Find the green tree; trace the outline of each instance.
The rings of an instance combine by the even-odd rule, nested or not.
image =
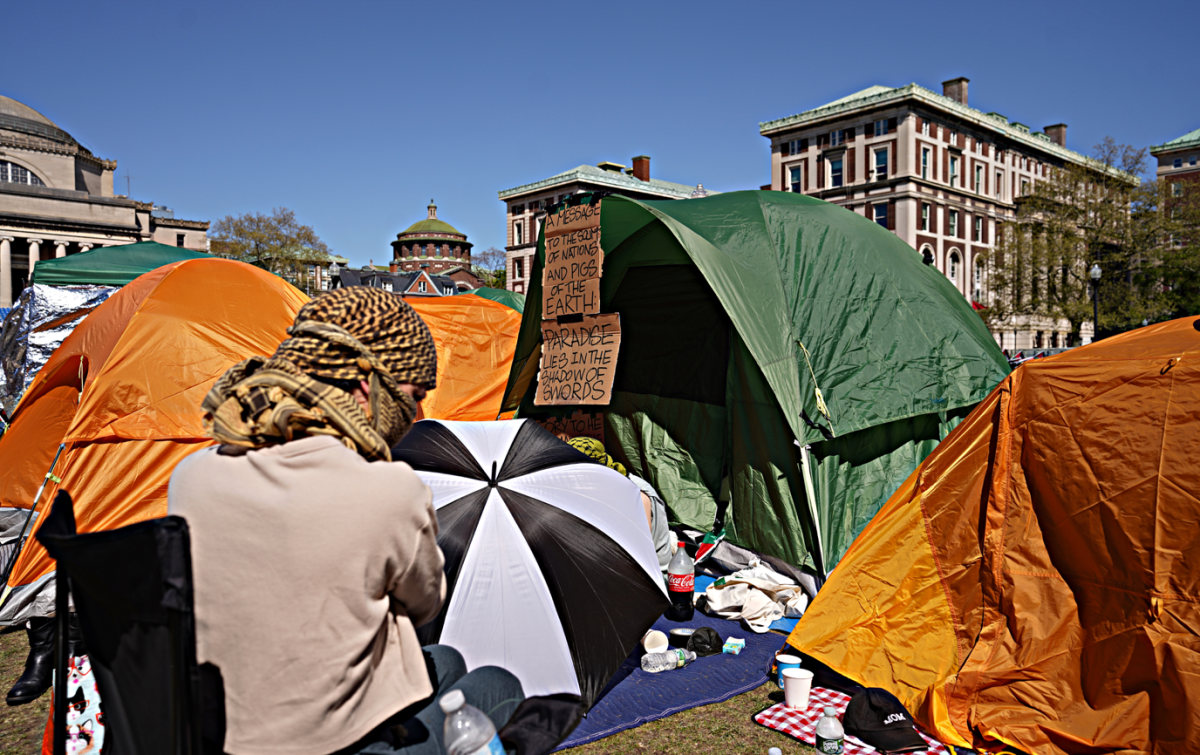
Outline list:
[[[1066,319],[1070,324],[1070,344],[1079,344],[1081,325],[1093,319],[1092,286],[1088,270],[1096,263],[1102,268],[1100,331],[1120,330],[1144,319],[1154,306],[1158,233],[1151,228],[1154,221],[1148,215],[1135,211],[1144,201],[1147,189],[1140,186],[1136,176],[1146,167],[1146,150],[1119,144],[1107,136],[1085,165],[1069,164],[1053,169],[1025,196],[1017,199],[1016,218],[1002,227],[997,244],[987,260],[989,302],[987,317],[990,328],[1002,327],[1017,318]]]
[[[278,206],[268,215],[257,213],[225,216],[213,224],[210,231],[212,253],[258,266],[277,274],[311,295],[315,286],[308,270],[313,266],[327,266],[330,261],[330,250],[311,227],[297,221],[294,211]]]
[[[501,289],[506,288],[507,256],[504,250],[492,246],[482,251],[472,253],[472,273],[482,281],[486,287]]]

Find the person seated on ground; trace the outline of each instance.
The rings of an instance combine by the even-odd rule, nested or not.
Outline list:
[[[226,724],[223,747],[231,755],[355,753],[441,753],[443,715],[435,700],[450,689],[459,689],[500,728],[524,697],[517,677],[499,668],[483,668],[467,673],[461,656],[448,646],[420,647],[415,629],[438,615],[447,590],[430,491],[407,464],[391,463],[390,449],[411,426],[420,400],[435,385],[436,355],[430,330],[404,301],[382,290],[356,286],[336,290],[305,305],[272,358],[252,358],[234,366],[216,382],[202,404],[211,435],[222,444],[190,455],[174,471],[169,485],[168,510],[189,523],[194,576],[198,663],[211,665],[223,683]]]
[[[568,444],[590,457],[595,459],[626,476],[637,485],[641,492],[642,501],[661,570],[665,573],[673,554],[674,539],[670,530],[664,501],[650,483],[642,478],[629,472],[623,465],[608,454],[602,442],[595,438],[584,436],[578,436],[567,440]]]

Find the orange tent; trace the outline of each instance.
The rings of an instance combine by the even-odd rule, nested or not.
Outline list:
[[[946,743],[993,751],[1006,745],[1036,753],[1195,753],[1200,735],[1200,469],[1200,320],[1189,318],[1143,328],[1050,358],[1028,362],[1011,374],[920,466],[859,535],[788,640],[792,645],[858,682],[895,692],[923,725]]]
[[[199,404],[215,380],[233,364],[252,355],[273,353],[307,297],[280,278],[249,265],[211,257],[172,263],[140,276],[100,305],[68,337],[39,372],[15,410],[11,429],[0,440],[0,508],[29,508],[61,445],[61,454],[49,480],[38,508],[43,513],[60,485],[73,493],[80,532],[106,530],[165,515],[168,478],[179,459],[212,442],[203,431]],[[53,589],[41,589],[52,576],[53,562],[31,534],[13,568],[0,605],[0,624],[53,612]]]
[[[474,294],[444,297],[413,297],[405,299],[428,325],[434,338],[438,359],[437,386],[421,404],[422,417],[431,419],[486,421],[497,420],[515,349],[522,313],[503,303]]]

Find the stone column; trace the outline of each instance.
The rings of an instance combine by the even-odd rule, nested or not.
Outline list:
[[[32,278],[35,265],[40,260],[40,245],[45,242],[41,239],[30,238],[28,241],[29,246],[28,257],[29,264],[28,271],[28,283],[32,286]]]
[[[92,249],[94,245],[87,243],[81,243],[80,246],[81,253],[86,252]]]
[[[0,240],[0,307],[11,307],[13,302],[12,289],[11,243],[15,239],[4,235]]]
[[[67,253],[66,248],[70,242],[63,240],[54,240],[53,242],[56,246],[55,258],[60,258],[65,257]]]

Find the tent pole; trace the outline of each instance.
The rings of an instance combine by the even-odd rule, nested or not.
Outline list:
[[[811,463],[808,450],[809,446],[803,444],[798,440],[793,441],[800,451],[802,474],[809,511],[813,521],[817,548],[817,560],[816,567],[820,581],[824,582],[827,576],[824,565],[824,550],[821,540],[820,521],[816,508],[815,488],[813,482],[811,472]]]
[[[36,494],[28,517],[16,542],[17,544],[12,559],[6,567],[3,579],[0,585],[7,585],[13,569],[23,549],[24,539],[29,527],[33,520],[45,487],[48,480],[53,479],[53,471],[66,443],[60,443],[52,464],[42,481]]]

